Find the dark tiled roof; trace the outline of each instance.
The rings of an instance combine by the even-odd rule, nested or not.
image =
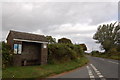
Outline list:
[[[39,41],[47,42],[48,41],[44,35],[40,35],[34,34],[29,33],[21,32],[10,30],[10,31],[9,35],[10,33],[14,39],[21,39],[26,40]]]

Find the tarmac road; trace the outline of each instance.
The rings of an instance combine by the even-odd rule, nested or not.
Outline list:
[[[118,72],[119,68],[118,70],[119,64],[118,60],[107,59],[95,57],[89,56],[86,57],[88,58],[90,62],[89,64],[85,66],[72,71],[67,73],[57,75],[52,78],[67,78],[65,79],[70,78],[82,78],[80,79],[84,78],[94,80],[98,79],[99,80],[107,80],[105,79],[110,80],[110,79],[113,80],[120,80],[119,76],[120,74]]]

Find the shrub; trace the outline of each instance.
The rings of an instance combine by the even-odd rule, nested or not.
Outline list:
[[[74,45],[74,51],[75,51],[79,54],[77,55],[82,57],[83,56],[82,52],[83,54],[83,50],[81,46],[79,45]]]
[[[2,42],[2,64],[3,68],[9,66],[13,65],[12,64],[12,51],[9,45],[8,45],[4,42]]]
[[[100,52],[98,51],[93,51],[91,53],[93,54],[90,54],[96,56],[100,55]]]
[[[80,44],[80,45],[84,51],[87,51],[87,48],[85,44]]]
[[[107,53],[110,55],[117,55],[118,52],[116,48],[111,48]]]

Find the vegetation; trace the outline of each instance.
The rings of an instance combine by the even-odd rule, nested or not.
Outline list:
[[[67,43],[72,44],[72,41],[70,39],[64,38],[60,38],[62,39],[58,39],[58,43]]]
[[[88,62],[88,59],[84,57],[83,57],[70,61],[63,63],[55,64],[51,64],[36,66],[30,66],[16,67],[11,67],[3,69],[2,77],[5,78],[14,78],[12,77],[17,78],[42,78],[53,75],[61,73],[67,71],[71,70],[84,65]]]
[[[2,50],[1,48],[2,52],[2,64],[3,68],[9,66],[13,65],[12,64],[12,53],[13,53],[9,45],[7,44],[3,41],[2,44]]]
[[[120,56],[118,55],[114,55],[106,54],[105,52],[93,51],[91,53],[92,56],[105,58],[111,59],[120,60]],[[120,54],[120,52],[117,53]]]
[[[102,54],[97,53],[99,52],[94,53],[94,57],[96,55],[100,57],[103,57],[115,59],[120,59],[120,23],[116,24],[116,21],[113,25],[112,23],[110,24],[105,24],[107,25],[103,24],[105,25],[100,25],[97,31],[93,37],[93,39],[97,40],[96,43],[100,43],[101,44],[101,48],[105,50],[106,51]],[[93,56],[93,51],[92,54]]]
[[[101,44],[103,46],[101,48],[105,50],[105,52],[110,52],[111,50],[111,49],[115,51],[119,51],[120,45],[120,24],[119,26],[120,23],[116,25],[116,23],[112,24],[113,23],[109,24],[106,25],[104,24],[105,25],[100,25],[97,31],[93,37],[93,39],[98,40],[96,42]]]
[[[85,44],[80,44],[81,48],[82,46],[83,51],[87,51],[87,48]]]
[[[51,36],[46,36],[47,39],[49,44],[53,44],[56,43],[56,39]]]
[[[48,76],[57,74],[67,71],[74,69],[81,66],[85,65],[88,61],[86,57],[84,57],[83,52],[83,47],[82,49],[81,45],[77,45],[71,44],[71,40],[66,39],[66,40],[65,42],[63,38],[63,42],[61,38],[60,43],[56,43],[53,39],[52,37],[48,36],[49,40],[48,49],[48,64],[46,65],[30,66],[14,67],[13,67],[11,63],[12,63],[12,52],[10,48],[10,46],[9,46],[4,42],[2,42],[2,48],[3,64],[5,67],[4,69],[3,67],[2,75],[3,73],[2,77],[5,78],[14,78],[12,77],[17,78],[37,78],[48,77]]]
[[[78,58],[83,57],[83,51],[80,45],[66,44],[61,44],[57,43],[59,44],[49,44],[48,47],[48,52],[49,50],[48,55],[48,59],[49,63],[56,63],[56,62],[60,63],[61,62],[70,61]]]

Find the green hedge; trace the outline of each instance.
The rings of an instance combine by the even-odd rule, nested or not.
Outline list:
[[[73,60],[83,56],[82,52],[83,54],[83,51],[80,45],[66,44],[62,44],[58,43],[56,44],[49,44],[48,47],[48,63],[59,63]]]

